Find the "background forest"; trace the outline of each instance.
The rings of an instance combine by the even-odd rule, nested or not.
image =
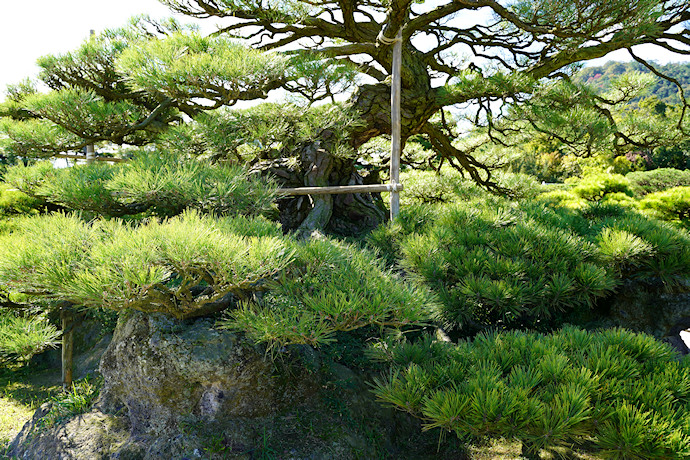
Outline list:
[[[690,363],[680,331],[690,326],[690,132],[687,95],[690,90],[690,64],[657,65],[639,58],[631,47],[650,42],[687,56],[689,6],[683,2],[518,2],[455,2],[445,5],[370,2],[280,3],[164,0],[171,9],[198,18],[231,19],[210,37],[176,21],[138,17],[119,29],[101,32],[70,53],[40,58],[41,75],[8,88],[0,110],[0,383],[0,439],[7,455],[35,455],[81,414],[127,421],[123,439],[97,434],[103,459],[125,452],[133,458],[305,458],[318,448],[323,458],[489,458],[491,439],[514,450],[505,456],[642,459],[690,457]],[[288,197],[284,187],[372,184],[386,181],[390,146],[391,39],[402,29],[402,203],[399,217],[388,222],[385,193]],[[217,376],[212,392],[200,375],[181,375],[179,388],[146,367],[156,359],[143,348],[176,342],[181,360],[154,365],[171,375],[218,350],[239,361]],[[581,63],[626,48],[635,61],[586,68]],[[372,406],[346,399],[343,373],[362,383]],[[490,9],[491,19],[471,24],[453,22],[458,12]],[[251,389],[230,387],[226,376],[254,367]],[[220,400],[236,392],[257,406],[242,413]],[[35,380],[60,366],[62,386]],[[281,100],[234,108],[237,103],[262,100],[280,87]],[[25,420],[46,401],[19,437],[11,420]],[[101,359],[97,373],[84,378],[86,361]],[[261,412],[275,387],[285,398]],[[412,426],[394,442],[378,434]],[[239,419],[255,430],[250,436],[236,426]],[[329,426],[345,427],[343,432],[324,434]]]

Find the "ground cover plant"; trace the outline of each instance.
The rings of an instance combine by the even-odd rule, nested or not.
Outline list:
[[[471,340],[452,343],[437,341],[430,337],[414,343],[379,344],[371,353],[392,365],[392,372],[376,382],[375,391],[380,400],[422,419],[425,429],[440,429],[466,439],[485,437],[515,438],[522,442],[524,455],[528,458],[539,458],[539,450],[591,441],[602,458],[621,459],[643,458],[652,459],[686,458],[690,453],[687,406],[690,394],[688,361],[679,362],[671,348],[651,337],[619,329],[591,332],[574,327],[567,327],[550,334],[517,331],[482,333]]]
[[[690,274],[690,241],[685,231],[646,215],[617,201],[586,200],[569,191],[561,190],[539,193],[545,187],[533,182],[525,182],[525,193],[532,197],[514,201],[502,198],[476,195],[477,190],[460,176],[446,175],[441,179],[447,188],[442,199],[434,198],[436,205],[415,197],[416,184],[412,184],[412,193],[398,220],[392,226],[376,229],[368,238],[369,244],[379,249],[388,262],[400,267],[439,295],[443,305],[437,318],[448,329],[473,333],[486,328],[551,328],[575,312],[587,312],[597,301],[610,295],[625,282],[664,283],[670,290]],[[592,178],[573,187],[584,197],[607,196],[629,190],[623,176],[612,176],[603,181]],[[564,201],[553,199],[565,195],[582,206],[565,206]],[[428,173],[424,174],[421,183],[429,183]]]

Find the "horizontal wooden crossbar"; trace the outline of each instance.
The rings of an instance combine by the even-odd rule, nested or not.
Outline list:
[[[386,192],[399,191],[403,190],[403,184],[373,184],[371,185],[360,185],[338,186],[310,187],[288,188],[282,188],[278,190],[281,194],[294,196],[305,195],[343,194],[352,193],[367,193]]]
[[[119,163],[120,162],[126,162],[129,160],[121,158],[97,156],[93,158],[94,161],[113,162]],[[86,156],[82,155],[78,155],[74,154],[75,155],[65,154],[55,154],[54,157],[59,158],[73,159],[82,160],[87,160]]]

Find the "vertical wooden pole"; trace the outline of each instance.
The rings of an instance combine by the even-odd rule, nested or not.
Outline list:
[[[85,149],[86,159],[87,164],[93,163],[95,160],[95,148],[93,144],[88,144]],[[89,35],[90,39],[94,39],[92,38],[95,37],[95,30],[91,29]]]
[[[390,220],[395,219],[399,213],[400,206],[399,195],[397,185],[400,181],[401,134],[401,111],[400,107],[401,93],[402,33],[402,27],[397,33],[393,46],[391,94],[391,142],[390,181],[393,189],[390,194]]]
[[[93,163],[95,160],[95,148],[93,144],[90,144],[86,146],[85,150],[86,156],[86,160],[87,164]]]
[[[67,390],[71,389],[73,378],[73,354],[74,332],[74,316],[71,305],[63,305],[60,312],[62,327],[62,379],[63,389],[67,391]]]

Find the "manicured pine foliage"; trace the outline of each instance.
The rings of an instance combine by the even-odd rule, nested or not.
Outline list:
[[[352,130],[361,125],[357,113],[347,106],[337,103],[307,107],[292,103],[264,103],[247,109],[220,109],[213,112],[205,112],[197,117],[194,122],[174,127],[158,140],[158,144],[162,150],[195,155],[215,161],[255,165],[258,161],[282,158],[295,166],[299,164],[299,153],[300,147],[316,141],[327,133],[333,155],[340,158],[348,157],[355,158],[355,152],[351,147],[347,137]]]
[[[285,272],[267,285],[268,291],[258,303],[244,303],[239,309],[230,311],[227,319],[221,323],[227,328],[244,331],[257,340],[278,347],[288,344],[305,344],[315,346],[333,341],[335,332],[352,330],[371,325],[382,328],[398,328],[426,322],[437,303],[435,297],[426,289],[409,285],[384,268],[381,263],[371,252],[358,249],[354,246],[329,240],[315,240],[295,245],[294,261]]]
[[[374,392],[382,402],[421,418],[426,430],[438,428],[467,440],[485,437],[517,439],[523,443],[523,453],[530,458],[538,458],[539,449],[551,449],[591,441],[601,457],[615,459],[681,459],[690,456],[690,420],[687,409],[690,398],[690,367],[687,360],[679,361],[670,347],[648,336],[619,329],[591,332],[570,326],[551,334],[516,331],[481,333],[471,341],[461,341],[456,344],[436,341],[429,337],[414,343],[380,343],[372,349],[372,355],[391,364],[391,373],[375,381]]]
[[[202,212],[223,215],[233,214],[256,215],[265,212],[271,208],[278,193],[274,182],[256,175],[248,175],[245,167],[221,164],[209,165],[183,155],[167,152],[141,150],[136,152],[131,162],[113,165],[98,163],[83,165],[62,169],[54,169],[50,162],[39,162],[29,166],[18,165],[8,169],[5,176],[6,181],[28,195],[73,210],[79,210],[102,216],[119,217],[144,213],[164,217],[177,215],[186,209],[196,209]]]
[[[581,207],[558,206],[552,201],[553,191],[536,199],[527,198],[517,202],[499,198],[473,198],[472,188],[458,176],[444,176],[445,187],[437,205],[429,203],[415,204],[413,196],[393,226],[379,228],[368,237],[369,244],[378,248],[389,263],[398,266],[438,293],[443,304],[436,318],[446,327],[470,334],[485,328],[547,328],[557,326],[569,312],[592,306],[597,300],[610,294],[626,279],[651,284],[662,283],[671,289],[690,274],[690,237],[687,232],[622,205],[597,201],[587,202]],[[619,190],[620,178],[614,178],[609,188]],[[526,195],[540,189],[540,185],[525,188]],[[464,202],[452,203],[453,197],[462,197]],[[587,185],[586,190],[607,188]]]
[[[66,300],[83,307],[104,307],[116,310],[134,309],[146,312],[163,312],[179,319],[212,314],[239,305],[222,323],[223,327],[246,332],[250,337],[274,350],[291,343],[317,345],[331,341],[336,331],[348,331],[365,326],[396,327],[422,323],[430,316],[427,310],[435,305],[435,297],[423,288],[410,287],[384,269],[372,253],[330,240],[299,241],[282,235],[277,225],[260,218],[233,217],[215,218],[188,211],[180,215],[160,222],[154,220],[135,226],[116,220],[87,222],[74,215],[57,214],[17,220],[15,231],[0,238],[0,283],[21,292]]]
[[[662,191],[671,188],[682,186],[690,186],[690,170],[681,170],[669,168],[660,168],[647,171],[637,171],[628,173],[625,177],[630,181],[632,189],[637,196],[643,196],[650,193]]]
[[[640,202],[641,209],[649,209],[656,213],[665,220],[676,220],[686,224],[690,224],[690,186],[679,186],[662,191],[650,193]]]
[[[0,182],[0,219],[20,214],[36,214],[45,207],[43,201],[29,196],[17,190],[13,190],[11,185]]]
[[[56,346],[60,333],[45,317],[18,313],[6,310],[0,310],[0,364],[6,365],[11,362],[26,362],[34,355],[52,346]],[[0,290],[0,302],[3,294]]]

